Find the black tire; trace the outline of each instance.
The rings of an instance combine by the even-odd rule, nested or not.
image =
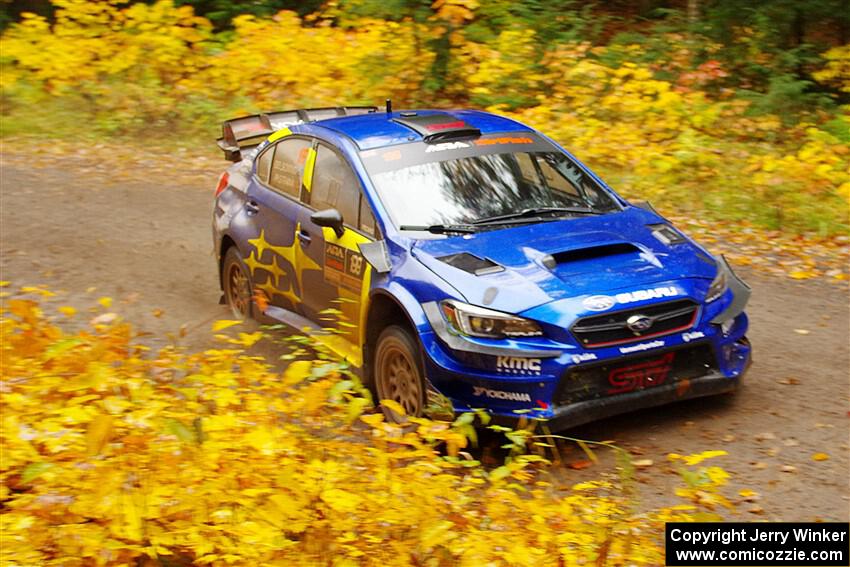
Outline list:
[[[417,342],[406,329],[393,324],[383,330],[377,340],[373,362],[373,381],[378,401],[385,399],[393,400],[402,406],[408,416],[418,417],[423,414],[426,398],[426,387]],[[384,414],[389,422],[404,423],[406,419],[383,406]]]
[[[250,273],[239,252],[235,246],[231,246],[226,252],[222,268],[222,284],[225,300],[234,317],[241,320],[253,318],[253,285]]]

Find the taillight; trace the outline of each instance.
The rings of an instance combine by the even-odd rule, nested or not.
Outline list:
[[[215,197],[218,197],[224,190],[228,186],[229,178],[229,173],[225,171],[220,177],[215,192]]]

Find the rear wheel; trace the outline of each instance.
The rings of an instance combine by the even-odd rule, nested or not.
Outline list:
[[[404,408],[406,415],[417,417],[422,415],[425,402],[424,374],[420,366],[417,343],[408,331],[399,326],[394,325],[386,328],[380,335],[377,341],[374,360],[374,382],[379,401],[387,399],[396,402]],[[403,417],[384,407],[387,419],[398,423],[406,421]]]
[[[231,246],[226,252],[223,264],[222,278],[225,300],[235,318],[246,319],[252,317],[252,309],[253,287],[248,269],[235,246]]]

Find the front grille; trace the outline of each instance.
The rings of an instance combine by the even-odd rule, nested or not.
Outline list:
[[[695,323],[699,305],[689,299],[683,299],[674,301],[582,318],[572,326],[571,331],[584,348],[593,348],[646,339],[688,329]],[[635,331],[628,327],[629,318],[642,316],[651,320],[651,325],[643,331]]]
[[[555,405],[565,405],[593,399],[636,391],[704,376],[717,370],[716,360],[709,344],[703,344],[664,350],[650,355],[643,355],[588,365],[574,367],[564,372],[555,394]]]

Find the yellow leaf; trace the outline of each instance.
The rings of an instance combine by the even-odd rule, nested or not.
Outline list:
[[[403,407],[397,402],[393,400],[385,399],[380,401],[382,405],[396,414],[400,416],[405,416],[406,413]]]
[[[796,270],[790,273],[789,272],[789,276],[794,279],[809,279],[815,277],[815,274],[809,271]]]
[[[246,348],[250,348],[252,346],[261,339],[262,339],[264,335],[262,331],[258,331],[253,333],[239,333],[239,338],[237,342],[239,344]]]
[[[102,414],[95,417],[90,423],[87,430],[86,440],[87,444],[87,451],[90,456],[99,454],[108,441],[111,435],[113,422],[112,416]]]
[[[820,452],[813,454],[811,458],[815,461],[824,461],[829,459],[830,458],[828,454]]]
[[[685,463],[690,466],[698,464],[707,459],[713,458],[719,456],[723,456],[729,454],[725,451],[721,450],[715,450],[713,451],[706,451],[696,454],[691,455],[684,457]]]
[[[323,491],[320,498],[336,511],[346,513],[351,512],[357,508],[363,500],[357,494],[334,488]]]
[[[59,311],[63,314],[68,317],[72,317],[77,312],[75,308],[70,306],[63,306],[58,308]]]
[[[241,324],[243,322],[239,320],[218,320],[213,323],[212,328],[212,332],[217,332],[235,325]]]
[[[35,293],[40,295],[44,297],[50,297],[55,296],[55,294],[47,290],[36,287],[30,286],[23,286],[21,289],[22,292],[27,293]]]
[[[272,432],[266,427],[259,427],[252,429],[245,439],[248,445],[265,455],[269,455],[273,454],[276,447],[275,438]]]
[[[284,384],[289,385],[293,385],[301,382],[310,375],[312,368],[312,362],[308,361],[295,361],[290,363],[284,372],[283,377]]]
[[[113,301],[111,297],[104,297],[106,296],[98,298],[98,303],[102,306],[107,309],[111,307]]]

